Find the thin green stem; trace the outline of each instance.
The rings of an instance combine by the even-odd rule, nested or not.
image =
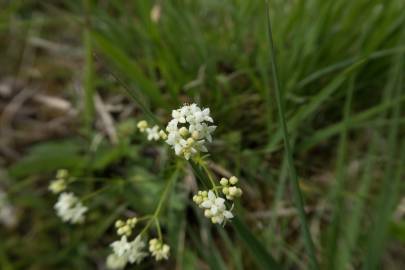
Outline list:
[[[208,179],[209,179],[212,186],[212,188],[216,194],[217,196],[218,194],[218,193],[216,189],[216,185],[214,179],[213,179],[211,174],[208,168],[207,167],[206,163],[203,161],[200,163],[208,177]]]
[[[163,238],[162,235],[160,224],[158,218],[155,217],[154,220],[155,218],[156,229],[157,227],[158,237],[161,242]]]
[[[270,52],[275,93],[278,110],[278,115],[282,130],[284,143],[286,152],[289,171],[293,189],[294,200],[299,213],[305,244],[310,259],[311,269],[320,269],[316,258],[315,249],[308,227],[304,210],[304,203],[300,188],[299,189],[298,179],[294,164],[292,155],[292,151],[290,147],[289,136],[288,134],[285,116],[284,105],[282,99],[280,85],[278,78],[278,73],[275,56],[274,49],[270,18],[269,9],[269,4],[267,0],[267,12],[268,30],[269,38]]]
[[[145,216],[138,218],[137,219],[138,223],[139,222],[153,218],[153,215],[145,215]]]
[[[83,202],[90,199],[95,196],[105,191],[112,186],[106,186],[104,187],[99,189],[83,197],[81,200]]]
[[[178,166],[172,176],[166,184],[157,206],[152,216],[141,232],[140,235],[142,235],[146,233],[146,232],[152,224],[153,220],[154,221],[158,223],[158,219],[162,209],[163,205],[166,200],[173,183],[177,178],[177,177],[179,169]],[[160,240],[161,239],[161,235],[160,224],[157,228],[159,236]]]

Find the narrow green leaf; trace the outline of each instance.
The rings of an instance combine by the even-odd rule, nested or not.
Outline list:
[[[248,250],[249,250],[252,256],[255,260],[258,266],[262,269],[271,270],[276,269],[282,269],[280,265],[275,261],[262,244],[254,235],[246,225],[236,216],[231,223],[239,237],[243,242]]]
[[[267,0],[267,24],[270,49],[270,53],[272,69],[276,99],[278,110],[279,121],[281,125],[284,142],[285,150],[287,157],[288,166],[291,180],[293,188],[293,195],[297,210],[298,209],[302,232],[305,244],[310,260],[310,264],[312,269],[320,269],[316,258],[315,249],[309,230],[304,209],[304,203],[300,188],[298,182],[298,177],[295,168],[293,160],[293,154],[290,145],[289,137],[285,117],[284,106],[278,74],[273,42],[271,22],[270,18],[269,9],[269,4]]]
[[[118,47],[114,45],[114,43],[105,37],[101,34],[96,32],[92,32],[92,37],[105,56],[124,74],[135,84],[137,89],[138,93],[132,90],[131,97],[136,98],[138,105],[145,102],[140,102],[141,98],[141,94],[149,97],[152,102],[156,105],[165,107],[166,103],[161,94],[159,90],[145,75],[142,70],[136,62],[130,59],[130,57],[122,50]]]

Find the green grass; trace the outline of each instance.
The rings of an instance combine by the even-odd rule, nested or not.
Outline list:
[[[169,118],[171,110],[186,102],[195,102],[210,109],[218,128],[209,150],[218,178],[224,170],[240,177],[244,194],[237,206],[237,220],[223,229],[210,225],[190,200],[194,179],[209,182],[196,163],[180,175],[161,213],[161,226],[172,248],[171,261],[161,264],[163,269],[315,269],[319,263],[319,269],[403,269],[403,225],[392,216],[399,201],[404,195],[404,104],[405,2],[400,0],[269,1],[272,39],[269,47],[266,1],[175,0],[171,1],[58,1],[46,3],[31,0],[0,3],[0,86],[13,85],[14,93],[0,97],[0,158],[1,188],[9,189],[10,200],[18,209],[19,225],[13,229],[0,229],[0,269],[94,269],[101,265],[109,250],[107,245],[114,239],[113,222],[128,209],[140,214],[152,213],[170,173],[170,149],[148,143],[136,130],[136,120],[145,119],[163,126]],[[61,223],[53,212],[54,197],[47,192],[47,185],[58,168],[66,168],[82,180],[74,184],[73,190],[83,196],[105,185],[112,187],[90,202],[91,214],[86,226],[74,227]],[[15,104],[17,92],[27,88],[35,89],[37,94],[56,96],[70,102],[75,114],[56,111],[28,97],[14,114],[2,112],[10,104]],[[116,145],[110,142],[92,101],[96,92],[109,107],[118,137]],[[150,13],[154,5],[161,5],[161,16],[158,22],[151,21]],[[154,269],[153,261],[148,261],[138,269]],[[49,129],[48,122],[55,124],[57,128]]]

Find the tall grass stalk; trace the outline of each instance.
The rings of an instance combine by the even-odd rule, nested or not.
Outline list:
[[[327,254],[328,259],[327,261],[328,265],[328,269],[335,269],[335,260],[337,244],[339,233],[341,214],[343,206],[344,200],[343,195],[346,172],[345,166],[347,153],[348,143],[348,133],[350,122],[350,110],[353,98],[354,87],[355,83],[355,76],[354,74],[350,76],[349,86],[347,89],[346,95],[346,99],[344,107],[344,113],[343,126],[340,137],[338,149],[338,153],[336,169],[336,183],[333,188],[332,195],[333,204],[335,207],[332,215],[331,226],[329,232],[329,237],[328,241]]]
[[[319,266],[316,257],[315,249],[309,230],[304,209],[304,203],[300,188],[299,186],[298,179],[293,160],[293,155],[292,151],[290,147],[289,137],[285,118],[284,103],[282,100],[282,94],[281,92],[275,55],[274,48],[271,23],[269,11],[269,3],[270,2],[266,1],[267,20],[270,50],[271,64],[274,83],[274,87],[278,112],[279,121],[281,125],[286,153],[287,157],[288,167],[293,188],[293,194],[295,203],[298,210],[301,222],[301,226],[306,248],[310,259],[310,264],[312,269],[319,269]]]
[[[399,141],[400,136],[399,131],[399,122],[401,110],[401,103],[397,103],[392,109],[391,122],[388,132],[387,146],[388,154],[386,165],[384,178],[382,184],[382,190],[378,198],[377,205],[376,219],[373,225],[368,244],[368,250],[363,269],[378,269],[379,260],[382,256],[386,233],[391,214],[396,200],[398,196],[401,176],[402,178],[404,153],[398,151],[401,141]],[[392,99],[398,99],[403,89],[402,75],[403,69],[404,54],[400,54],[394,59],[393,82],[395,89]],[[402,33],[402,42],[405,37],[405,30]],[[395,170],[398,160],[403,163],[398,163],[397,170]]]

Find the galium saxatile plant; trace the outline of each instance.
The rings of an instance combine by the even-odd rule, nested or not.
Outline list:
[[[131,264],[139,264],[148,257],[158,262],[170,259],[170,246],[165,242],[161,226],[160,216],[167,204],[167,199],[179,175],[182,171],[186,174],[190,167],[188,163],[198,166],[205,176],[204,185],[209,188],[197,192],[192,198],[196,205],[202,210],[202,214],[214,224],[225,226],[226,223],[232,221],[234,205],[234,201],[242,195],[242,189],[238,186],[239,180],[235,175],[228,178],[223,177],[219,180],[215,179],[208,162],[208,147],[213,139],[213,134],[217,127],[214,122],[209,108],[200,108],[197,104],[185,104],[171,112],[171,118],[164,126],[156,122],[152,124],[145,120],[141,120],[136,124],[140,133],[144,134],[147,140],[153,142],[161,141],[173,151],[172,159],[175,164],[174,171],[166,182],[154,212],[143,216],[136,215],[116,220],[114,224],[116,239],[109,245],[110,253],[106,259],[106,266],[110,269],[122,269]],[[58,215],[63,221],[74,224],[84,222],[84,216],[88,209],[76,195],[68,191],[70,177],[67,171],[59,171],[55,179],[49,184],[49,190],[55,194],[59,194],[59,198],[55,206]]]
[[[80,199],[76,195],[71,192],[61,192],[67,190],[68,183],[71,179],[67,170],[65,169],[59,169],[56,174],[56,179],[52,180],[48,188],[53,194],[59,194],[58,200],[54,206],[54,208],[57,214],[62,220],[64,222],[74,224],[82,224],[85,220],[85,214],[89,209],[85,206],[84,206]]]

